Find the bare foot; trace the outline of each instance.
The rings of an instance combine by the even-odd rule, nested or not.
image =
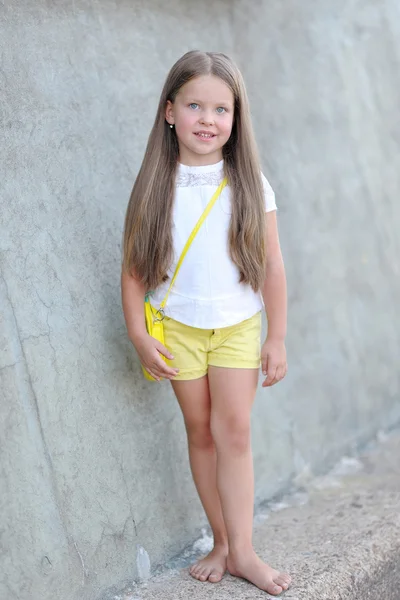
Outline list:
[[[289,587],[291,582],[291,578],[288,574],[280,572],[270,567],[259,558],[253,550],[248,553],[236,556],[228,555],[227,567],[230,574],[247,580],[262,590],[267,592],[272,595],[279,595],[282,591],[286,591]]]
[[[204,582],[208,580],[213,583],[220,582],[226,570],[228,550],[227,546],[215,546],[213,550],[204,558],[195,563],[189,570],[190,574],[196,579]]]

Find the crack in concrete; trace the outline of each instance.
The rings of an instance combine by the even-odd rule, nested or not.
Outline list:
[[[86,585],[85,584],[85,581],[89,574],[89,572],[85,565],[82,555],[79,550],[76,541],[72,538],[73,543],[76,551],[80,559],[82,568],[82,586]]]
[[[7,364],[0,367],[0,372],[6,369],[12,368],[19,364],[19,361],[17,361],[11,364]]]
[[[116,550],[118,551],[118,546],[117,542],[126,539],[131,539],[133,540],[136,535],[137,538],[137,533],[136,524],[134,520],[133,515],[132,507],[130,506],[129,513],[125,520],[122,530],[115,531],[114,523],[109,519],[109,514],[100,502],[98,498],[94,498],[100,509],[104,514],[106,518],[106,522],[104,521],[100,521],[103,525],[101,534],[98,542],[93,552],[92,557],[94,557],[101,546],[104,539],[108,538],[112,539],[115,545]],[[128,538],[126,531],[128,524],[128,523],[132,521],[134,526],[134,534]],[[107,529],[111,530],[111,533],[106,533]]]
[[[37,335],[32,334],[23,338],[20,338],[21,343],[23,343],[32,339],[36,340],[43,337],[48,337],[48,333],[43,333],[45,334],[35,334]]]
[[[32,285],[33,289],[35,292],[40,302],[45,306],[48,311],[51,309],[51,305],[46,304],[46,302],[42,299],[35,286]]]
[[[50,310],[48,310],[46,321],[48,328],[48,335],[47,333],[49,345],[53,352],[53,359],[52,364],[57,375],[59,375],[57,364],[56,350],[52,343],[51,338],[51,328],[49,322],[49,320]]]
[[[36,340],[42,337],[47,337],[49,345],[52,350],[53,354],[52,366],[53,366],[56,373],[59,374],[57,364],[56,349],[53,344],[51,338],[51,328],[49,323],[49,319],[51,314],[51,305],[47,305],[41,297],[34,286],[32,286],[40,302],[45,306],[47,310],[46,319],[46,324],[49,332],[35,335],[30,335],[20,339],[21,345],[25,342],[32,339]]]
[[[22,361],[18,361],[14,364],[23,363],[32,402],[33,410],[36,418],[36,422],[42,444],[43,453],[49,470],[50,483],[56,505],[66,540],[68,540],[68,531],[62,509],[53,462],[48,446],[41,418],[39,403],[35,390],[22,338],[14,306],[12,301],[7,283],[3,274],[0,274],[0,277],[4,284],[6,299],[13,315],[15,330],[18,338]]]
[[[136,537],[138,535],[136,523],[134,516],[133,509],[130,498],[128,488],[122,463],[119,463],[120,468],[123,482],[125,487],[126,496],[128,503],[130,511],[130,515],[134,526],[134,529]]]
[[[94,557],[101,546],[104,539],[109,538],[113,540],[115,547],[116,551],[120,550],[119,549],[117,542],[126,539],[128,542],[130,538],[127,537],[126,532],[127,527],[128,523],[133,519],[130,513],[125,521],[121,531],[112,531],[112,533],[106,533],[106,526],[103,526],[102,532],[99,540],[93,553]],[[112,525],[108,519],[108,524],[112,529]],[[135,530],[135,536],[136,534],[136,528]]]

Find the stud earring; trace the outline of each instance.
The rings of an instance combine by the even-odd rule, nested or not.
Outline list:
[[[174,125],[172,124],[170,124],[170,128],[173,129]]]

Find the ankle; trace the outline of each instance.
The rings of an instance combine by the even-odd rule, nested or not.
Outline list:
[[[214,536],[214,548],[221,548],[226,549],[227,553],[229,549],[229,547],[228,541],[227,537],[221,536]]]
[[[229,545],[229,555],[232,560],[238,559],[254,554],[254,549],[251,541],[245,542],[237,542]]]

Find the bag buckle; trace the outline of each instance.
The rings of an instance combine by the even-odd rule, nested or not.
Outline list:
[[[153,313],[153,322],[161,322],[164,320],[165,316],[165,314],[164,309],[161,308],[156,310]]]

